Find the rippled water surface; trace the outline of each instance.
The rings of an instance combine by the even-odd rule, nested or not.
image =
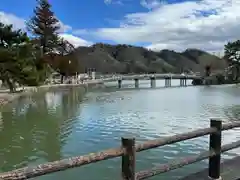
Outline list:
[[[116,83],[108,83],[109,88],[102,90],[90,92],[84,95],[78,90],[64,90],[35,95],[31,97],[22,98],[0,110],[0,171],[6,171],[22,167],[28,165],[34,165],[49,161],[58,160],[64,158],[88,153],[119,146],[121,137],[135,137],[138,143],[148,140],[176,134],[193,130],[202,127],[209,127],[209,118],[221,118],[226,122],[238,119],[240,112],[240,90],[237,86],[185,87],[161,88],[163,82],[158,81],[156,90],[149,88],[149,81],[141,81],[140,89],[131,88],[133,82],[125,82],[123,90],[115,90]],[[208,148],[208,136],[158,148],[139,153],[137,153],[137,170],[149,169],[156,165],[165,163],[175,159],[191,155],[195,155]],[[120,179],[121,169],[121,159],[118,158],[81,167],[36,178],[34,179],[48,180],[52,179],[69,180],[75,180],[80,178],[83,180],[107,180]],[[178,178],[200,170],[205,167],[207,162],[203,161],[150,179],[163,179],[174,180]],[[223,140],[223,144],[229,143],[240,139],[240,129],[234,129],[224,133]],[[232,158],[240,153],[239,148],[224,154],[223,159]],[[180,83],[176,81],[172,83],[176,85]]]

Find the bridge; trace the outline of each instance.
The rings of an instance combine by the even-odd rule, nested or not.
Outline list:
[[[165,85],[166,87],[170,87],[171,85],[171,80],[176,79],[174,80],[179,79],[180,81],[180,86],[187,86],[187,80],[193,80],[200,79],[203,77],[198,74],[191,75],[187,74],[135,74],[133,75],[112,75],[112,77],[104,78],[104,81],[107,82],[118,81],[118,88],[121,88],[122,86],[122,81],[125,80],[134,80],[135,82],[135,88],[138,88],[139,86],[139,80],[150,80],[151,88],[155,88],[156,86],[156,80],[161,79],[165,80]]]

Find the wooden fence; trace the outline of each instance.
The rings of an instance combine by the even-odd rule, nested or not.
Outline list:
[[[111,149],[87,155],[75,157],[70,158],[39,165],[35,167],[27,167],[0,174],[0,179],[7,180],[21,180],[35,177],[47,174],[65,170],[70,168],[79,167],[88,164],[121,156],[122,156],[122,180],[140,180],[144,179],[166,172],[200,161],[209,158],[209,177],[213,179],[218,179],[220,176],[220,167],[221,153],[231,150],[240,146],[240,140],[227,145],[221,146],[222,131],[227,130],[238,127],[240,127],[240,122],[235,122],[224,124],[219,120],[211,120],[210,127],[208,128],[197,129],[197,130],[172,136],[162,138],[148,141],[142,144],[135,144],[135,138],[122,138],[122,146],[118,148]],[[203,136],[210,135],[209,150],[206,151],[196,156],[192,156],[187,158],[181,159],[177,162],[176,161],[165,164],[152,168],[148,170],[144,170],[136,173],[135,170],[135,156],[136,152],[138,152],[178,142]]]

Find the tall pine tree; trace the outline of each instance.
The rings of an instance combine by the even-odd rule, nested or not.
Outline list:
[[[54,51],[57,46],[59,40],[58,33],[57,31],[61,28],[60,27],[59,21],[54,14],[55,13],[51,10],[51,6],[48,0],[37,0],[38,4],[34,10],[34,15],[29,21],[27,24],[28,29],[31,33],[37,40],[43,51],[43,54],[49,53]]]

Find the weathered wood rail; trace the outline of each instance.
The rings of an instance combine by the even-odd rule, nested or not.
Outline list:
[[[122,156],[122,180],[140,180],[144,179],[166,172],[200,161],[209,158],[209,177],[213,179],[220,179],[220,167],[221,153],[231,150],[235,148],[240,147],[240,140],[227,145],[221,146],[222,131],[227,130],[234,128],[240,127],[240,122],[233,122],[225,124],[222,124],[222,121],[212,119],[209,128],[205,128],[199,129],[189,132],[167,137],[157,139],[148,141],[142,144],[135,144],[135,138],[122,138],[122,146],[117,148],[107,150],[82,156],[74,157],[57,161],[51,162],[33,167],[27,167],[18,169],[0,174],[0,179],[5,180],[21,180],[35,177],[47,174],[65,170],[70,168],[79,167],[88,164],[121,156]],[[148,170],[144,170],[136,173],[135,170],[135,156],[136,152],[138,152],[174,143],[199,137],[205,136],[206,135],[210,135],[209,150],[205,151],[198,155],[185,158],[155,167]]]

